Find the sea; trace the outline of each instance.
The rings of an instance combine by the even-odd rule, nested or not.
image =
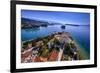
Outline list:
[[[65,25],[65,29],[62,29],[61,26],[63,25],[50,25],[46,27],[31,28],[29,29],[30,28],[26,29],[21,29],[21,41],[23,41],[34,40],[38,38],[44,37],[56,32],[69,32],[74,39],[78,44],[83,51],[84,49],[84,52],[88,55],[86,55],[88,58],[89,60],[90,56],[90,26],[77,26]]]

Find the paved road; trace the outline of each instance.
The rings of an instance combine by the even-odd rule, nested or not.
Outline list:
[[[61,60],[63,53],[64,49],[60,49],[58,56],[58,61],[62,61]]]

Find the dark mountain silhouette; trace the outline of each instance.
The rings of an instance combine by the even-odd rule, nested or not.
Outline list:
[[[21,17],[21,22],[22,28],[31,28],[38,27],[42,26],[47,27],[48,23],[49,22],[35,20],[34,19],[22,18]]]
[[[21,27],[23,30],[24,28],[39,28],[39,27],[46,27],[50,25],[62,25],[61,23],[53,22],[52,21],[43,21],[43,20],[37,20],[37,19],[21,18]],[[68,25],[68,26],[87,26],[87,25],[78,25],[78,24],[63,24],[63,25]],[[89,26],[89,25],[88,26]]]
[[[73,26],[89,26],[89,23],[88,25],[84,25],[74,24],[66,24],[64,25]]]

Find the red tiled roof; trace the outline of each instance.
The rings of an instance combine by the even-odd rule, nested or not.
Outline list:
[[[55,50],[51,52],[49,56],[49,61],[56,61],[58,58],[58,52]]]

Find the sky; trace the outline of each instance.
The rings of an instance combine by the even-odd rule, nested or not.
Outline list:
[[[90,14],[89,13],[75,12],[64,12],[56,11],[58,12],[54,11],[45,11],[31,10],[21,10],[21,18],[26,18],[40,20],[47,21],[51,22],[50,21],[58,23],[67,24],[72,24],[85,25],[89,25],[90,23]]]

